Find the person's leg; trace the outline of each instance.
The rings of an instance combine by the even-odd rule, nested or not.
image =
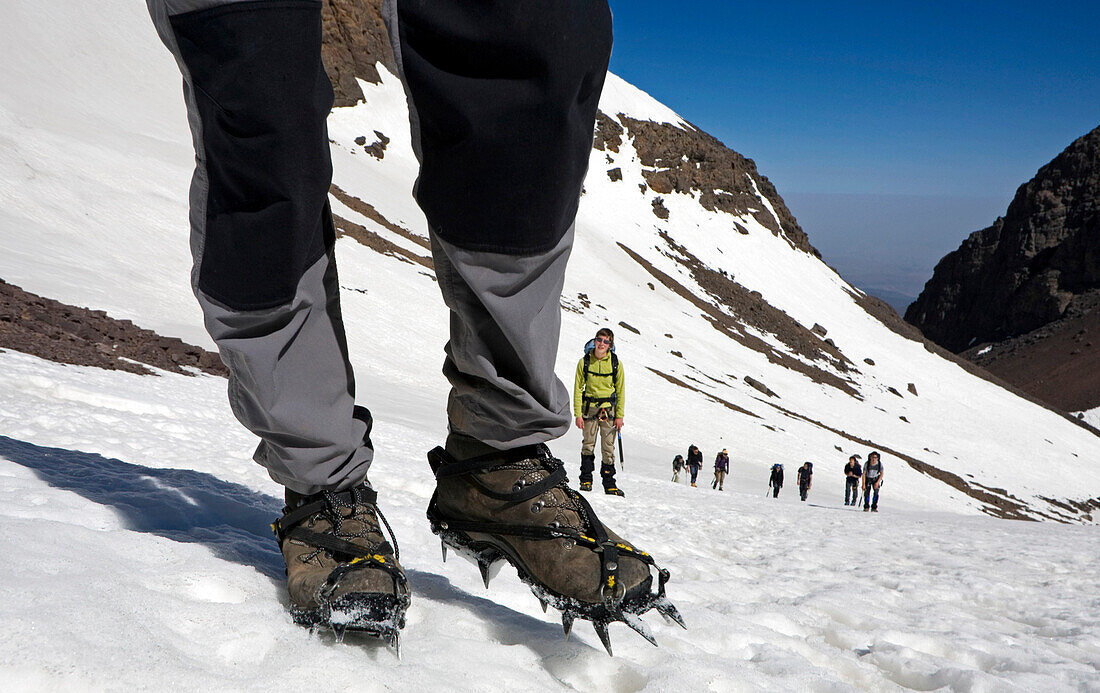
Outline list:
[[[358,620],[350,615],[347,625],[395,638],[409,596],[402,572],[378,527],[374,493],[365,482],[372,456],[370,412],[354,404],[355,387],[344,334],[333,249],[335,238],[327,197],[331,168],[326,121],[334,96],[321,61],[321,6],[318,1],[236,2],[221,0],[148,0],[149,10],[161,39],[173,54],[183,75],[184,95],[197,156],[190,192],[190,243],[193,257],[192,286],[204,314],[204,322],[229,370],[229,401],[236,418],[261,439],[254,456],[286,490],[287,510],[276,526],[288,571],[288,587],[296,620],[311,624],[324,623],[331,607],[385,609],[384,627],[375,613]],[[300,533],[302,522],[311,525],[310,537],[339,535],[344,549],[323,553]],[[367,560],[348,568],[355,558],[387,555],[386,566]]]
[[[615,452],[617,432],[612,419],[608,418],[600,422],[601,448],[601,472],[602,484],[606,492],[618,491],[618,486],[616,481]]]
[[[581,188],[591,152],[595,116],[611,49],[611,16],[605,0],[548,3],[537,0],[386,0],[383,10],[409,107],[413,147],[421,166],[414,194],[427,219],[437,279],[451,319],[443,371],[450,383],[447,444],[428,453],[438,483],[427,513],[433,530],[450,547],[476,557],[487,582],[497,561],[511,561],[540,597],[563,611],[566,627],[577,617],[593,620],[606,645],[606,622],[655,608],[676,617],[675,610],[663,597],[664,572],[656,595],[650,594],[652,560],[600,524],[585,499],[567,486],[564,469],[543,444],[564,434],[571,423],[569,393],[554,373],[561,321],[560,298]]]
[[[595,416],[590,416],[586,406],[585,411],[584,425],[582,431],[582,445],[579,481],[583,490],[590,490],[593,480],[595,452],[595,446],[599,428],[599,422]]]
[[[876,485],[873,492],[872,505],[871,507],[873,511],[877,511],[877,507],[879,498],[879,489]]]

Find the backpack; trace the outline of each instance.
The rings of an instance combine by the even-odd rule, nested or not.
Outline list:
[[[682,455],[676,455],[673,461],[673,465],[674,471],[680,471],[684,466],[684,461]]]

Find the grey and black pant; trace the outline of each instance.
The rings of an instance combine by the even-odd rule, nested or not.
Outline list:
[[[560,327],[560,296],[581,186],[588,162],[596,110],[610,54],[612,20],[605,0],[550,3],[534,0],[385,0],[384,12],[409,104],[413,146],[422,165],[414,193],[427,218],[437,278],[451,318],[443,370],[452,387],[447,407],[451,430],[501,450],[549,440],[564,434],[571,422],[568,392],[553,372]],[[262,439],[254,456],[276,481],[299,493],[344,489],[364,480],[373,456],[370,412],[357,405],[341,314],[334,251],[335,234],[327,197],[331,167],[326,121],[334,96],[321,61],[321,0],[146,0],[157,30],[179,64],[197,161],[190,192],[192,282],[207,327],[229,369],[229,399],[237,419]]]

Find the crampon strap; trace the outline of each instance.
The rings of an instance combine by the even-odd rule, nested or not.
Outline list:
[[[439,509],[435,494],[429,504],[427,515],[432,522],[447,530],[516,536],[528,539],[569,539],[601,555],[601,582],[606,601],[620,601],[625,594],[625,589],[618,581],[619,555],[626,554],[658,570],[661,593],[669,572],[657,567],[652,557],[647,553],[624,543],[612,541],[586,498],[566,486],[566,475],[563,463],[552,455],[544,445],[534,445],[480,456],[461,461],[453,460],[441,447],[429,452],[429,461],[437,479],[469,476],[469,482],[491,498],[511,503],[518,503],[529,500],[559,486],[580,508],[585,531],[578,531],[568,527],[511,524],[487,521],[472,521],[455,519],[444,516]],[[476,476],[476,472],[485,471],[523,461],[535,461],[548,473],[546,478],[531,484],[516,483],[511,493],[492,491]]]
[[[406,578],[394,561],[399,559],[399,550],[391,527],[377,506],[377,492],[364,484],[339,492],[323,491],[313,500],[287,512],[271,525],[280,546],[289,538],[329,552],[341,563],[330,574],[326,583],[334,586],[344,574],[369,562],[372,567],[385,570],[393,576],[396,583],[404,584]],[[370,546],[362,546],[338,537],[343,518],[340,508],[354,508],[362,505],[370,506],[386,528],[390,541],[383,541]],[[316,532],[303,527],[301,523],[319,513],[325,514],[332,527],[332,533]]]

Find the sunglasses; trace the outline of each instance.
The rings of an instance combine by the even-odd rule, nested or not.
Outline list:
[[[612,342],[608,339],[603,337],[598,337],[594,339],[595,343],[609,344]]]

